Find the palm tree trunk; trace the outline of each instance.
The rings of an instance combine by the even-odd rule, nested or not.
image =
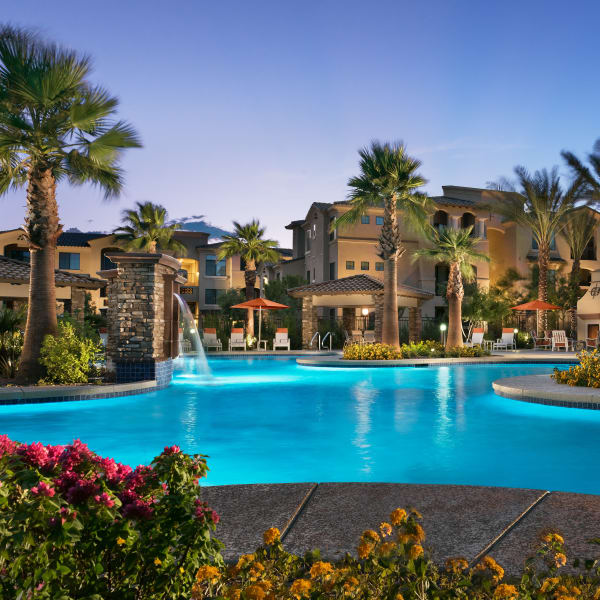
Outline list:
[[[449,307],[449,317],[448,332],[446,344],[446,348],[459,347],[463,347],[462,322],[462,302],[464,295],[464,291],[459,263],[452,263],[450,266],[446,295]]]
[[[30,249],[30,279],[27,320],[24,343],[18,369],[18,379],[23,382],[36,382],[45,372],[39,361],[41,347],[44,337],[49,334],[57,334],[57,319],[55,283],[55,257],[57,241],[62,229],[59,222],[56,198],[56,181],[49,167],[33,167],[29,174],[27,192],[27,213],[24,230]]]
[[[386,198],[384,205],[384,221],[379,240],[380,253],[384,261],[384,286],[383,303],[382,342],[399,348],[398,302],[397,297],[397,286],[398,280],[397,265],[398,257],[402,254],[401,241],[398,219],[396,197]]]
[[[255,284],[257,275],[255,261],[247,261],[246,268],[244,273],[245,281],[245,292],[247,301],[255,299]],[[246,334],[254,338],[254,309],[248,309]]]
[[[538,257],[538,269],[539,273],[538,278],[538,300],[547,301],[547,282],[549,263],[549,248],[547,244],[539,244]],[[538,321],[537,325],[538,329],[538,336],[543,335],[547,328],[547,311],[542,311],[538,311]]]
[[[570,273],[569,281],[571,290],[571,307],[569,311],[570,315],[570,334],[572,339],[577,339],[577,302],[579,298],[579,286],[581,269],[580,268],[580,258],[574,258],[571,272]]]

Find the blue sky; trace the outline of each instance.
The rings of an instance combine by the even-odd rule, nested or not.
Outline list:
[[[409,152],[422,160],[429,194],[439,195],[443,184],[484,187],[487,181],[509,174],[517,163],[532,169],[559,164],[561,148],[584,155],[600,135],[600,83],[595,66],[600,2],[445,0],[408,2],[334,0],[174,1],[34,1],[4,3],[1,21],[36,28],[49,38],[93,55],[96,68],[92,78],[121,98],[120,116],[137,126],[145,148],[128,152],[124,160],[128,183],[121,199],[106,204],[94,188],[59,186],[58,195],[63,225],[88,230],[109,230],[118,224],[121,210],[142,199],[164,204],[174,219],[203,213],[213,224],[228,227],[232,219],[243,221],[259,216],[269,235],[288,245],[292,242],[284,224],[304,216],[313,201],[330,202],[345,199],[347,179],[357,172],[357,149],[374,139],[406,141]],[[26,197],[23,191],[0,198],[2,229],[21,225]]]

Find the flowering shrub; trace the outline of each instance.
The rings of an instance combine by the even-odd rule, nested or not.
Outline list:
[[[96,353],[100,351],[100,347],[95,344],[90,338],[79,338],[70,322],[61,322],[59,326],[58,336],[46,335],[41,348],[40,363],[45,366],[47,375],[40,383],[68,384],[73,383],[87,383],[89,374],[92,368],[92,362]]]
[[[380,523],[379,528],[363,531],[356,549],[357,559],[349,555],[336,562],[323,561],[318,551],[310,552],[303,557],[293,556],[284,550],[278,530],[273,527],[264,533],[262,546],[253,553],[242,555],[236,563],[228,567],[202,566],[197,572],[191,600],[298,600],[307,599],[432,600],[453,599],[480,600],[599,600],[600,592],[598,577],[558,576],[558,570],[566,564],[563,539],[557,532],[543,535],[536,558],[530,559],[520,580],[505,581],[504,569],[489,555],[471,565],[463,557],[449,558],[443,567],[435,566],[424,547],[425,533],[420,523],[421,516],[416,510],[399,508],[390,513],[389,522]]]
[[[432,358],[455,357],[475,357],[488,356],[489,352],[480,346],[468,347],[456,347],[447,349],[440,343],[433,341],[422,341],[408,344],[403,344],[400,349],[394,348],[393,346],[384,344],[350,344],[345,347],[343,351],[343,358],[347,360],[395,360],[413,358]]]
[[[195,572],[204,563],[222,564],[220,553],[221,544],[210,535],[220,517],[201,501],[198,479],[207,475],[206,459],[202,455],[188,456],[176,446],[168,447],[147,466],[140,466],[135,469],[95,454],[78,440],[67,446],[45,446],[41,443],[19,444],[0,434],[0,598],[12,598],[167,599],[189,597]]]
[[[558,384],[567,384],[571,386],[579,386],[596,388],[600,388],[600,355],[596,349],[590,352],[583,351],[577,354],[577,357],[580,361],[578,365],[572,366],[567,370],[560,370],[556,368],[551,376]]]

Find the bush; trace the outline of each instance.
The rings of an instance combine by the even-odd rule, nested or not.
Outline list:
[[[343,358],[347,360],[393,360],[419,358],[469,357],[478,357],[487,356],[491,353],[480,346],[468,347],[457,347],[445,349],[443,345],[438,342],[430,341],[421,341],[415,343],[403,344],[399,350],[390,345],[380,344],[352,344],[345,346],[343,353]]]
[[[89,374],[92,369],[92,362],[95,356],[102,349],[89,338],[82,338],[77,335],[72,325],[68,322],[60,322],[58,336],[46,335],[43,342],[40,355],[40,362],[46,369],[47,376],[40,383],[70,384],[75,383],[87,383]]]
[[[600,356],[596,349],[590,352],[582,351],[576,355],[580,362],[578,365],[572,366],[567,370],[560,370],[556,368],[551,376],[557,383],[584,387],[600,388]]]
[[[86,598],[130,600],[137,599],[169,599],[190,597],[194,571],[209,561],[221,566],[220,543],[209,536],[219,519],[217,514],[201,502],[198,481],[207,471],[205,457],[185,455],[175,446],[167,448],[147,466],[139,466],[134,470],[109,458],[99,456],[78,440],[67,446],[44,446],[39,443],[19,444],[0,434],[0,598]]]
[[[345,346],[343,350],[343,358],[347,360],[393,360],[402,358],[401,352],[393,346],[379,343],[371,344],[361,344],[357,343]]]

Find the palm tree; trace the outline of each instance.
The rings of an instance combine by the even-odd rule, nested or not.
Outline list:
[[[24,346],[19,366],[19,377],[23,380],[37,380],[43,371],[38,359],[43,337],[57,332],[56,299],[54,273],[57,240],[62,230],[59,220],[56,192],[57,181],[65,180],[74,185],[90,183],[101,188],[106,198],[117,196],[123,187],[123,174],[119,162],[123,149],[141,146],[134,128],[121,121],[114,122],[110,119],[116,112],[118,101],[105,90],[90,83],[87,79],[91,69],[90,59],[75,52],[46,42],[26,30],[3,26],[0,30],[0,194],[26,185],[27,209],[23,236],[30,249],[31,261],[28,311]]]
[[[571,336],[576,340],[577,334],[577,302],[581,296],[580,291],[580,283],[581,273],[580,262],[584,252],[590,241],[593,239],[596,227],[596,220],[587,208],[583,207],[572,212],[562,232],[569,246],[573,263],[569,277],[570,299]]]
[[[580,178],[588,185],[592,194],[592,199],[597,201],[600,196],[600,138],[594,143],[593,152],[586,156],[591,167],[588,167],[572,153],[564,150],[561,154],[567,163],[571,168],[575,177]]]
[[[550,258],[550,249],[555,236],[561,232],[578,202],[584,198],[586,189],[581,178],[577,178],[564,190],[561,184],[556,166],[550,171],[544,169],[531,174],[523,166],[516,166],[517,186],[504,178],[498,183],[493,183],[487,186],[497,191],[491,207],[507,220],[523,226],[532,232],[533,239],[537,242],[539,275],[538,284],[538,299],[546,301],[548,286],[547,282]],[[547,322],[545,311],[538,311],[538,331],[545,331]]]
[[[267,262],[278,262],[280,255],[276,249],[279,245],[277,241],[264,238],[265,228],[260,226],[259,220],[254,220],[244,225],[234,221],[234,234],[222,236],[223,242],[217,256],[218,260],[239,255],[245,264],[244,275],[247,300],[254,299],[258,265]],[[253,309],[248,309],[247,335],[254,336],[254,318]]]
[[[448,265],[449,271],[446,294],[449,307],[449,315],[448,332],[446,344],[446,348],[463,346],[462,325],[462,302],[464,295],[463,279],[468,282],[473,281],[475,274],[472,263],[476,261],[490,261],[489,256],[477,250],[476,247],[481,238],[471,236],[472,228],[456,229],[441,227],[437,230],[432,227],[426,230],[426,236],[432,244],[432,247],[419,249],[414,252],[414,258],[425,257],[437,263],[442,263]]]
[[[409,156],[402,142],[392,144],[373,141],[369,148],[359,149],[360,163],[360,175],[350,178],[347,185],[351,188],[348,197],[351,208],[337,219],[333,226],[339,228],[355,223],[372,207],[384,207],[384,220],[377,249],[384,262],[384,282],[382,342],[398,347],[399,340],[397,290],[398,279],[397,266],[398,260],[406,250],[403,246],[398,211],[401,211],[405,220],[416,229],[422,229],[427,220],[430,209],[430,200],[424,195],[415,191],[427,182],[417,172],[421,165],[420,161]]]
[[[117,244],[129,251],[138,251],[154,253],[159,249],[165,251],[171,251],[177,254],[184,254],[186,250],[185,246],[172,237],[178,228],[178,224],[166,224],[168,216],[166,209],[162,206],[147,202],[136,202],[137,209],[128,209],[123,211],[122,222],[125,224],[113,231],[114,238]]]

